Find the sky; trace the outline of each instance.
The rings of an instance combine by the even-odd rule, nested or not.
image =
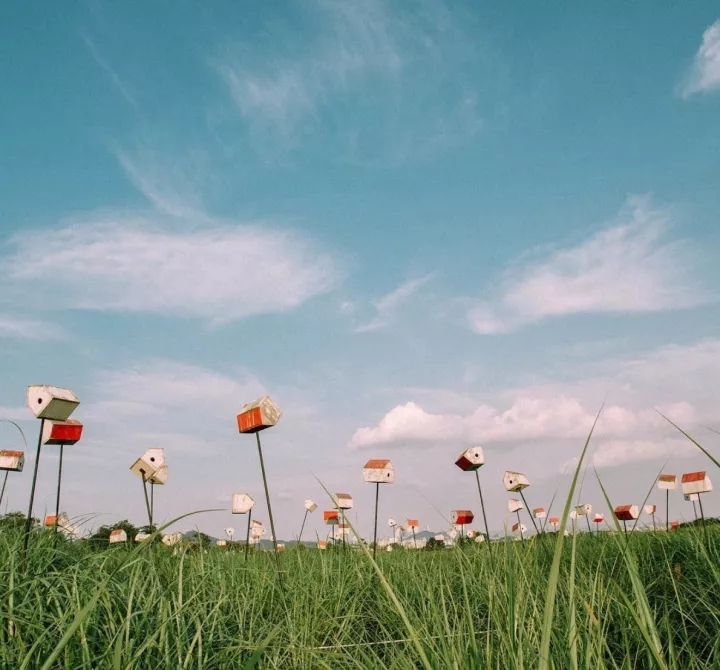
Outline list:
[[[561,508],[577,459],[600,411],[576,499],[607,513],[598,477],[614,504],[657,502],[664,518],[663,498],[653,487],[657,474],[715,467],[659,413],[672,419],[714,454],[720,454],[717,382],[720,377],[720,18],[716,3],[516,4],[318,0],[269,3],[87,2],[68,5],[15,3],[2,7],[0,215],[0,416],[21,426],[0,422],[1,447],[27,449],[25,472],[10,475],[3,509],[26,510],[39,423],[24,404],[28,383],[71,388],[82,401],[74,416],[86,425],[83,440],[65,451],[61,509],[92,527],[121,519],[146,520],[141,483],[128,468],[149,447],[165,448],[170,478],[156,494],[156,517],[168,521],[188,512],[217,509],[177,521],[173,529],[199,528],[219,538],[225,526],[245,527],[229,510],[232,492],[249,492],[256,500],[255,518],[268,521],[254,437],[237,433],[236,415],[246,403],[268,393],[284,412],[277,426],[261,434],[278,538],[289,539],[300,531],[306,497],[321,505],[306,525],[305,540],[328,533],[320,512],[331,507],[325,490],[351,493],[356,503],[349,518],[366,537],[372,532],[374,488],[362,482],[361,467],[370,458],[392,458],[397,477],[380,495],[381,536],[389,518],[418,518],[422,528],[447,529],[452,508],[480,509],[474,477],[455,468],[454,461],[469,446],[482,445],[486,462],[480,472],[491,531],[501,533],[510,521],[501,475],[508,468],[529,476],[528,505]],[[42,450],[35,514],[53,510],[59,449]],[[693,518],[678,490],[671,497],[671,519]],[[720,499],[709,493],[704,511],[720,515]]]

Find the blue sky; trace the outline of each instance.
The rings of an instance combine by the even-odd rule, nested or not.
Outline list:
[[[584,441],[595,413],[607,401],[590,456],[617,503],[640,502],[661,467],[680,472],[706,464],[655,413],[664,410],[711,448],[718,443],[715,385],[720,373],[720,319],[717,307],[720,192],[720,18],[713,2],[659,8],[655,3],[609,3],[591,9],[567,2],[548,7],[330,1],[266,5],[88,2],[68,7],[16,5],[4,9],[0,30],[3,87],[0,222],[0,416],[19,420],[33,444],[36,428],[23,404],[27,383],[69,386],[80,396],[86,439],[68,452],[63,506],[70,515],[93,514],[95,524],[119,518],[144,519],[142,494],[128,467],[148,446],[165,447],[171,476],[158,497],[158,510],[166,519],[192,509],[228,506],[232,491],[250,491],[264,517],[254,441],[235,433],[234,416],[244,403],[269,392],[285,412],[279,426],[263,435],[280,536],[287,538],[298,530],[306,496],[328,505],[313,473],[331,489],[354,493],[360,530],[370,531],[372,488],[362,484],[360,468],[369,457],[392,457],[398,482],[383,491],[381,517],[415,517],[437,529],[452,508],[478,507],[472,482],[453,467],[455,457],[472,443],[485,446],[484,482],[492,527],[500,531],[507,511],[500,475],[508,467],[531,477],[530,504],[546,505]],[[49,447],[43,456],[37,510],[51,506],[57,454]],[[9,508],[25,507],[31,465],[9,483]],[[197,519],[203,529],[218,535],[233,519],[222,513]],[[592,470],[581,495],[604,509]],[[3,445],[19,446],[13,428],[0,423]],[[675,516],[692,514],[677,494]],[[323,533],[319,515],[308,529]]]

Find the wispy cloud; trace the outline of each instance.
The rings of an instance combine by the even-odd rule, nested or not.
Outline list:
[[[467,314],[472,329],[481,334],[508,332],[521,326],[547,318],[571,314],[649,312],[691,307],[710,301],[712,296],[693,272],[695,265],[687,242],[668,239],[669,212],[653,207],[649,198],[630,198],[613,223],[579,245],[554,251],[536,260],[528,261],[507,271],[498,288],[499,298],[476,304]]]
[[[695,56],[691,67],[680,87],[680,93],[685,99],[696,93],[705,93],[720,88],[720,18],[704,31],[702,42]]]
[[[116,71],[105,58],[101,55],[94,42],[88,36],[83,34],[81,38],[90,52],[95,61],[108,77],[114,86],[119,92],[128,104],[130,104],[133,108],[138,109],[138,104],[136,98],[131,92],[129,87],[121,78]]]
[[[398,308],[425,285],[431,278],[431,274],[427,276],[405,282],[389,293],[383,296],[373,303],[375,312],[375,316],[368,322],[355,328],[355,332],[361,333],[375,331],[388,327],[393,321],[396,315]]]
[[[170,228],[146,219],[116,217],[68,224],[58,229],[21,234],[10,239],[9,246],[13,251],[0,261],[4,280],[16,289],[32,284],[34,291],[25,298],[41,303],[48,294],[53,296],[52,307],[120,312],[152,313],[199,318],[217,322],[230,321],[256,314],[279,312],[293,309],[312,297],[330,291],[342,277],[337,261],[300,233],[257,224],[218,223],[196,227],[174,225]]]
[[[49,341],[65,339],[66,335],[65,331],[58,325],[44,321],[0,314],[0,338],[32,340],[33,341]]]

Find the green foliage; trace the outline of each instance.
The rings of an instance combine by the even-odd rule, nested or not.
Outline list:
[[[445,545],[443,541],[438,540],[434,537],[430,537],[427,541],[424,547],[424,550],[431,551],[445,549]]]
[[[23,513],[18,511],[14,511],[6,514],[0,518],[0,532],[8,532],[24,530],[26,519],[26,515]],[[39,526],[39,519],[33,517],[31,520],[31,527],[35,527]]]
[[[121,529],[125,531],[127,535],[127,539],[126,543],[129,545],[133,543],[135,536],[140,530],[127,520],[122,520],[110,525],[103,525],[98,528],[89,539],[90,546],[97,548],[104,548],[108,546],[110,533],[115,529]]]

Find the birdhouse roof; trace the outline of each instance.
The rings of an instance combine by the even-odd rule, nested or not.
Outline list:
[[[549,523],[554,524],[558,524],[560,521],[561,520],[557,517],[552,517],[549,519]]]
[[[407,519],[407,525],[410,526],[419,526],[419,521],[416,519]]]
[[[111,531],[110,536],[118,536],[124,534],[124,530],[122,529],[115,529]]]
[[[364,466],[365,469],[381,469],[392,468],[391,460],[387,459],[370,459]]]
[[[677,476],[673,474],[661,474],[658,478],[659,481],[668,482],[675,482],[677,478]]]
[[[545,511],[544,508],[540,507],[533,509],[533,512],[537,513],[539,512],[543,512]]]
[[[346,493],[336,493],[335,496],[335,498],[340,499],[351,499],[352,497],[350,494]]]
[[[683,474],[681,482],[686,483],[697,481],[703,481],[706,477],[706,471],[700,471],[696,472],[687,473]]]
[[[0,450],[0,457],[11,458],[18,458],[24,455],[24,451],[12,450]]]

